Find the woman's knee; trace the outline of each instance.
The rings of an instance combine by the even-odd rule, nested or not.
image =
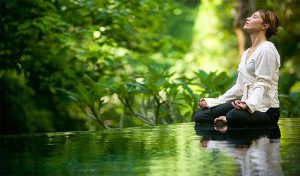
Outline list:
[[[239,115],[239,110],[233,109],[229,111],[228,112],[226,115],[227,118],[232,119],[237,118]]]
[[[243,122],[243,117],[241,117],[245,115],[243,114],[242,110],[233,109],[229,111],[226,115],[226,119],[228,123],[228,124],[233,125],[237,125],[237,124],[241,125]]]
[[[209,121],[210,118],[209,111],[208,109],[200,109],[196,111],[194,115],[194,121],[197,122],[202,122]]]

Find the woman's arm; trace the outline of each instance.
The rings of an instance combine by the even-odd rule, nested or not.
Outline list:
[[[279,62],[278,64],[277,61],[276,55],[272,49],[271,48],[267,48],[263,50],[262,50],[255,62],[255,72],[256,78],[254,83],[253,90],[246,101],[244,102],[248,105],[248,110],[253,113],[257,108],[257,107],[262,101],[264,96],[263,96],[270,87],[271,87],[273,75],[274,75],[279,66]]]
[[[236,82],[234,86],[233,86],[227,91],[222,95],[217,98],[204,98],[204,99],[206,103],[208,108],[212,107],[229,102],[234,100],[239,99],[242,97],[243,91],[242,75],[239,73],[238,72],[238,77]]]

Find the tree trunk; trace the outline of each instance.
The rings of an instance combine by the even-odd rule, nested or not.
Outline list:
[[[254,13],[255,9],[256,0],[239,0],[238,2],[237,13],[235,21],[235,32],[237,36],[239,48],[239,51],[240,57],[245,50],[245,48],[246,48],[250,47],[251,43],[250,37],[244,30],[243,32],[243,28],[246,18],[250,16]]]

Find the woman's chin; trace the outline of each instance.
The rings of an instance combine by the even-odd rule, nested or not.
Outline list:
[[[243,28],[243,30],[248,31],[250,29],[245,25]]]

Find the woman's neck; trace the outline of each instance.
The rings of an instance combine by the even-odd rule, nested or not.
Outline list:
[[[251,34],[251,41],[252,43],[251,48],[255,48],[261,44],[262,43],[266,41],[267,41],[265,34],[261,33],[257,33],[259,34]]]

